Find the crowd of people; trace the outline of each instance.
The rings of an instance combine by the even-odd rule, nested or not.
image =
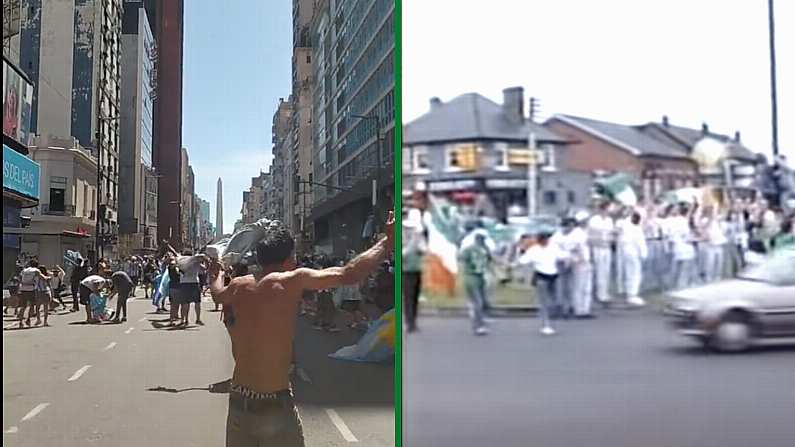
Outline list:
[[[385,260],[380,267],[370,274],[367,279],[356,285],[346,285],[337,287],[333,289],[323,289],[315,291],[304,291],[300,314],[313,318],[313,329],[329,332],[337,332],[341,331],[337,321],[343,319],[349,328],[357,330],[366,330],[374,319],[394,307],[393,283],[394,279],[393,260]],[[355,251],[349,250],[345,257],[336,257],[320,254],[302,257],[299,262],[299,266],[318,270],[335,266],[340,267],[345,265],[358,255]]]
[[[467,222],[457,247],[459,276],[469,301],[473,332],[478,335],[488,334],[485,316],[490,306],[490,278],[498,277],[497,271],[511,271],[513,275],[526,275],[535,291],[542,334],[555,334],[552,321],[559,318],[595,318],[593,302],[607,308],[620,300],[632,308],[645,305],[643,295],[710,283],[735,274],[750,264],[757,263],[773,251],[795,247],[795,232],[792,215],[770,204],[761,196],[756,199],[738,199],[729,203],[689,201],[663,202],[626,206],[607,199],[597,203],[593,212],[586,210],[572,211],[564,214],[559,227],[542,228],[535,232],[520,235],[519,240],[507,250],[499,250],[482,223],[477,219]],[[416,330],[417,310],[422,281],[423,257],[429,250],[423,219],[414,219],[404,230],[403,262],[404,292],[408,332]]]

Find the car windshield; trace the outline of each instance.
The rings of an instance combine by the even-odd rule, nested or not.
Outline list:
[[[757,266],[752,267],[742,272],[739,276],[742,279],[765,282],[777,285],[795,285],[795,251],[790,250],[773,256]]]

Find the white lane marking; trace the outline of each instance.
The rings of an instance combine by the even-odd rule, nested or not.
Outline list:
[[[31,419],[37,415],[51,404],[49,403],[41,403],[35,407],[22,418],[21,421],[23,422]]]
[[[92,365],[85,365],[74,373],[68,380],[69,381],[75,381],[79,379],[91,366]]]
[[[129,334],[130,333],[134,330],[134,327],[132,327],[128,328],[125,332],[125,334]]]
[[[117,343],[115,342],[110,342],[104,349],[103,347],[103,351],[107,351],[111,349],[117,345]]]
[[[358,440],[351,431],[339,415],[334,409],[327,409],[325,410],[332,422],[347,442],[358,442]]]
[[[303,380],[308,383],[313,383],[304,369],[299,367],[297,370],[299,377]]]
[[[146,320],[148,318],[146,317],[142,317],[142,318],[138,320],[138,322],[142,322]]]
[[[16,433],[18,432],[18,427],[16,426],[12,426],[3,432],[5,433],[3,434]]]

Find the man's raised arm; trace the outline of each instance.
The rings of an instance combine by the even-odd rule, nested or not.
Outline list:
[[[210,291],[214,302],[218,304],[229,304],[234,295],[234,288],[232,287],[224,285],[224,274],[222,264],[216,260],[210,260],[207,272]]]
[[[386,226],[386,236],[369,249],[356,257],[344,266],[318,270],[306,268],[299,268],[289,274],[290,281],[295,281],[298,287],[305,290],[315,290],[335,288],[344,285],[355,284],[364,280],[372,272],[377,269],[388,256],[393,247],[394,227],[394,214],[390,211]]]

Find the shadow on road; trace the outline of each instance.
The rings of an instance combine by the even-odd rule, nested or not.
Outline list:
[[[299,317],[295,343],[295,354],[297,367],[304,371],[312,382],[308,381],[299,374],[294,374],[293,381],[296,402],[300,404],[310,404],[330,406],[394,406],[394,364],[359,363],[333,359],[327,356],[342,347],[355,344],[363,336],[360,332],[348,330],[333,334],[312,330],[310,321]]]
[[[790,354],[795,353],[795,344],[782,345],[762,345],[753,347],[745,351],[739,352],[718,352],[699,346],[669,346],[660,349],[670,354],[677,355],[697,357],[712,357],[719,356],[723,357],[740,356],[760,355],[767,354]]]

